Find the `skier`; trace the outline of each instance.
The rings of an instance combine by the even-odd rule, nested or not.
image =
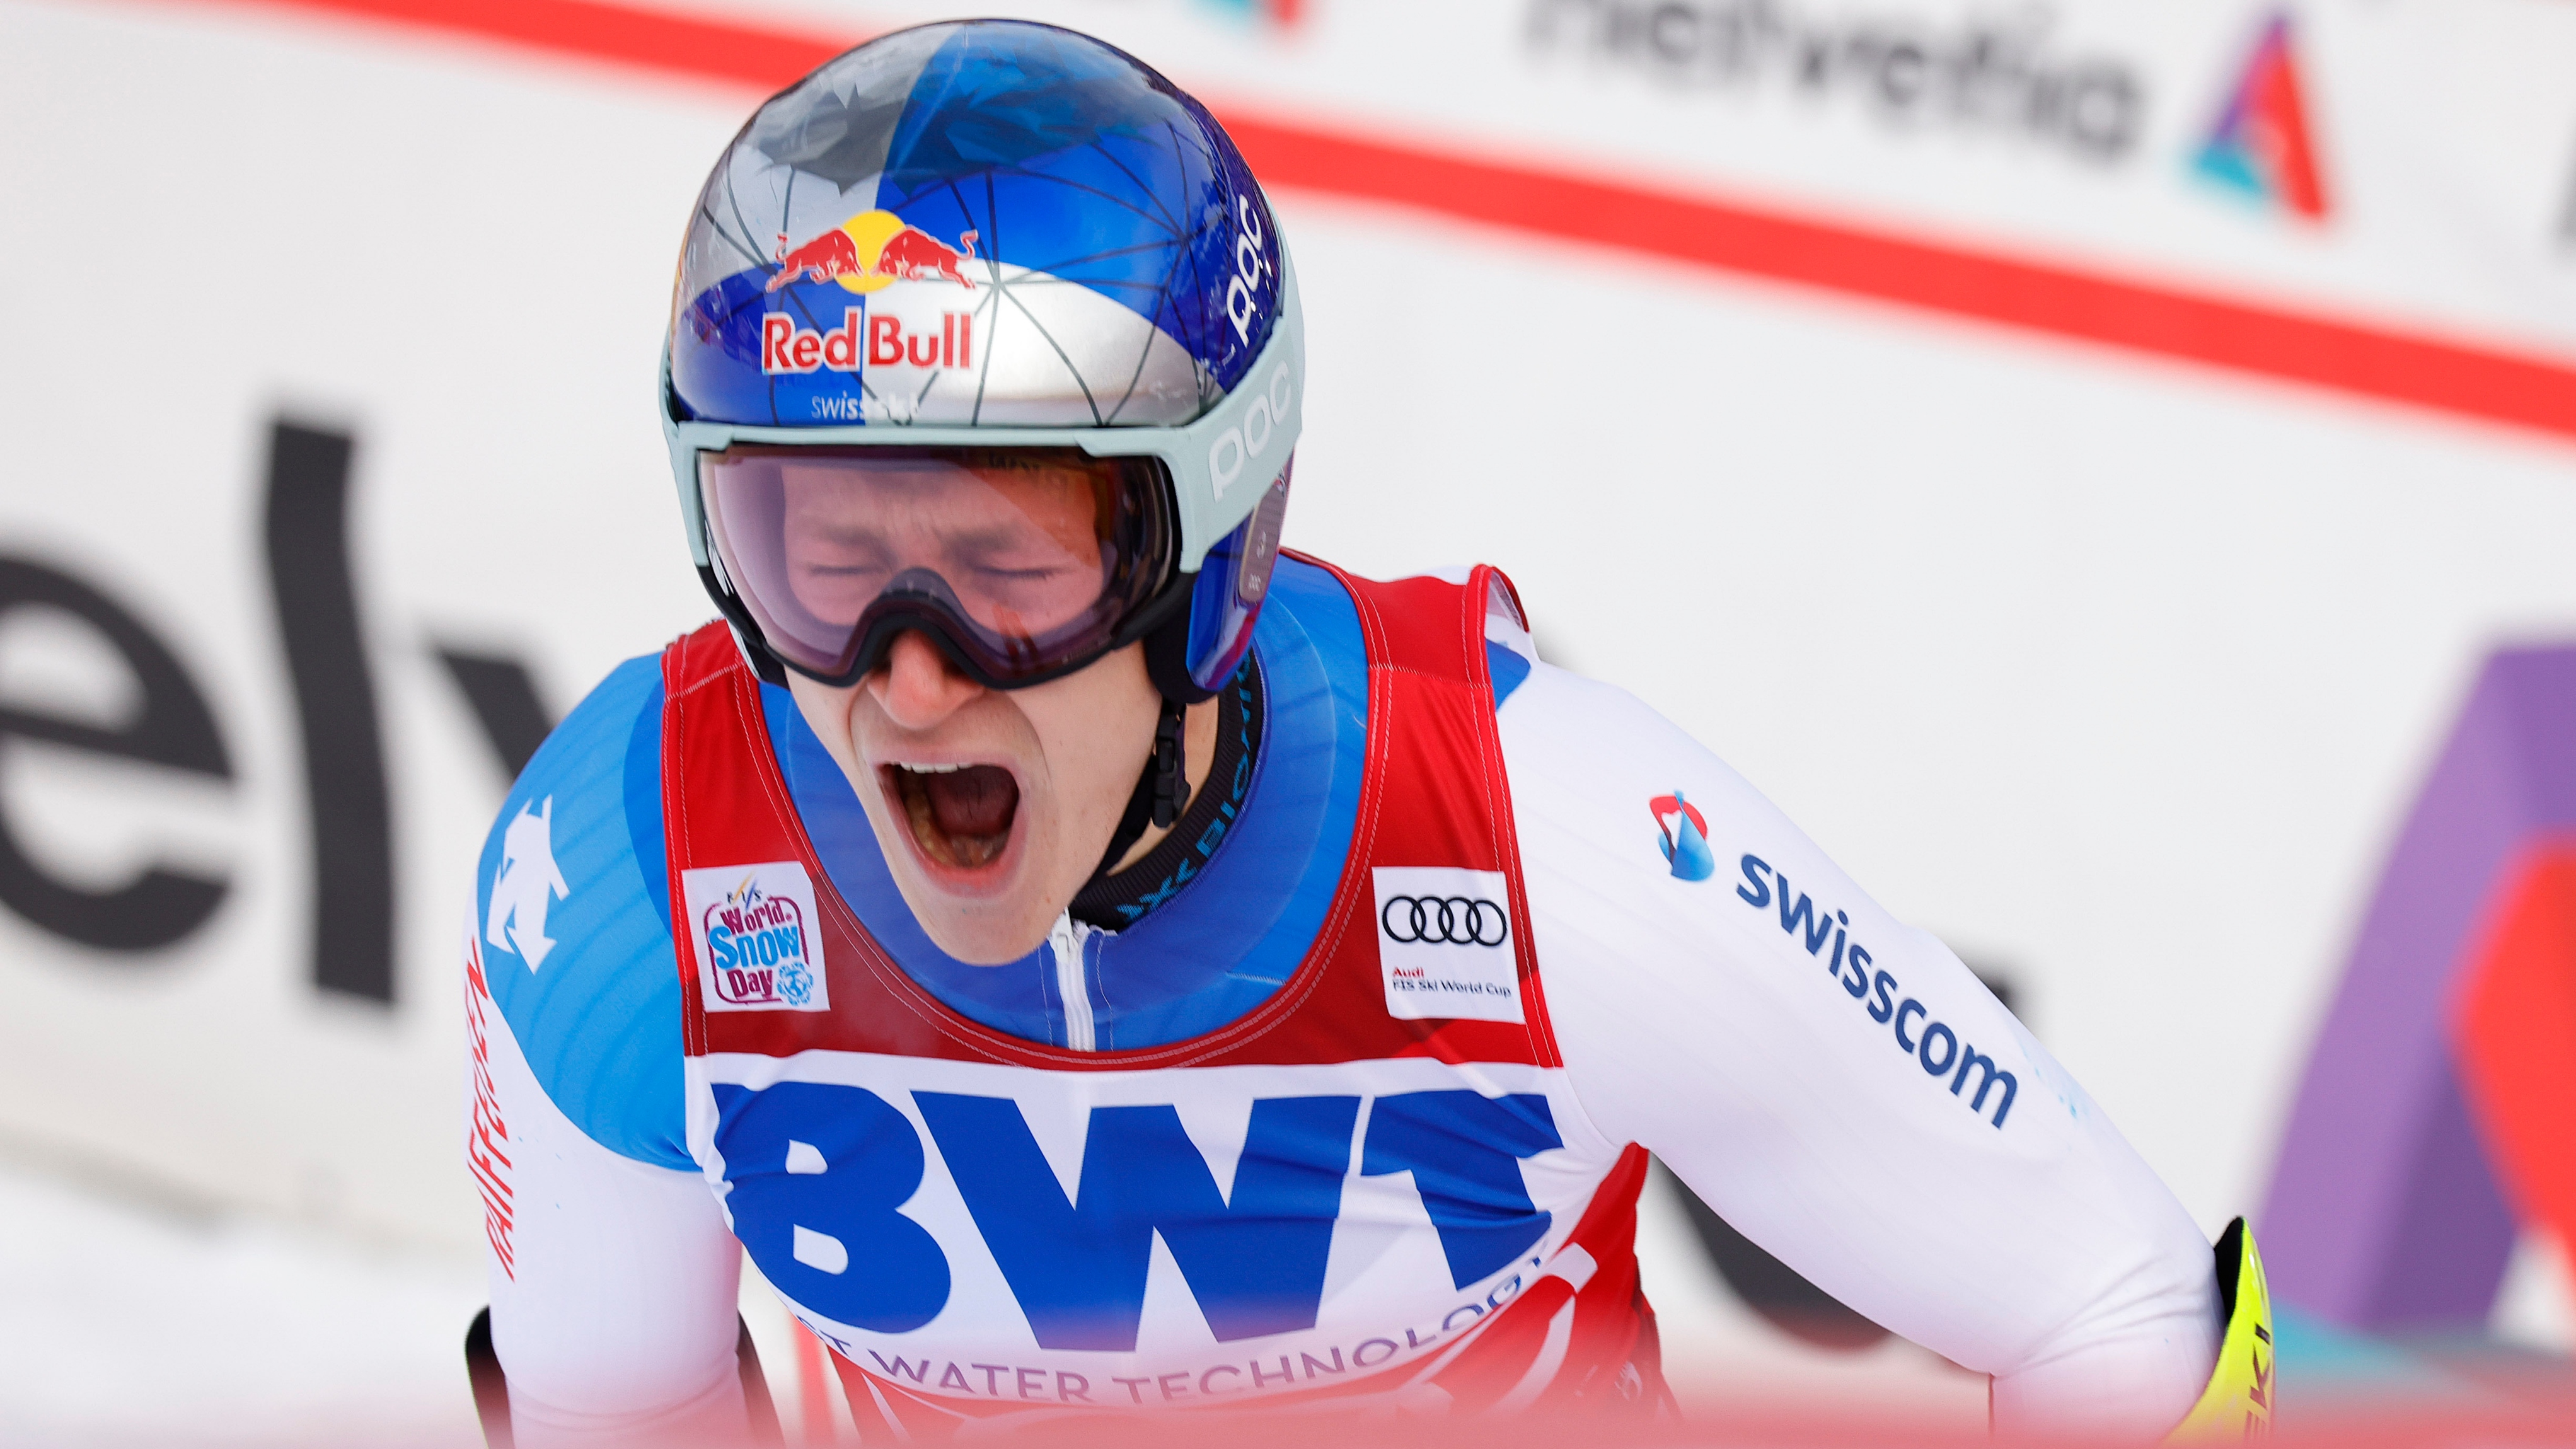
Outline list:
[[[900,31],[848,52],[762,106],[716,165],[689,224],[663,372],[663,417],[692,555],[723,619],[612,673],[557,730],[513,789],[485,851],[467,955],[471,1155],[491,1246],[490,1332],[519,1446],[743,1433],[735,1308],[741,1250],[823,1343],[867,1440],[944,1434],[977,1419],[1346,1403],[1457,1415],[1563,1409],[1650,1416],[1665,1395],[1631,1239],[1650,1151],[1751,1239],[1868,1317],[1992,1378],[1997,1424],[2157,1437],[2188,1416],[2234,1435],[2262,1415],[2269,1350],[2258,1263],[2234,1229],[2219,1252],[2078,1086],[1939,942],[1892,919],[1717,757],[1626,694],[1539,661],[1513,586],[1492,569],[1375,583],[1277,548],[1306,393],[1297,278],[1266,198],[1210,114],[1141,62],[1071,31],[981,20]]]

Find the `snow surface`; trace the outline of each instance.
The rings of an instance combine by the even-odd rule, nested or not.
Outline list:
[[[362,1445],[407,1449],[478,1449],[482,1442],[463,1368],[462,1336],[486,1298],[482,1265],[474,1256],[358,1244],[327,1230],[186,1203],[84,1174],[0,1159],[0,1441],[11,1448]],[[1717,1281],[1669,1185],[1658,1180],[1641,1203],[1639,1249],[1649,1293],[1660,1306],[1667,1365],[1683,1407],[1695,1417],[1781,1402],[1879,1409],[1924,1427],[1967,1431],[1983,1424],[1985,1383],[1896,1338],[1855,1354],[1817,1351],[1766,1328]],[[802,1429],[810,1405],[833,1423],[824,1440],[855,1438],[836,1388],[819,1403],[801,1390],[801,1373],[821,1369],[820,1358],[747,1263],[742,1304],[791,1443],[813,1443]]]
[[[465,1258],[369,1249],[311,1230],[164,1203],[16,1164],[0,1163],[0,1402],[0,1438],[11,1446],[246,1445],[355,1444],[471,1449],[482,1444],[463,1368],[462,1337],[485,1297],[481,1264]]]

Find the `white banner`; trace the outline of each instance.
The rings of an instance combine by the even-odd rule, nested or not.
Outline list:
[[[1286,541],[1380,577],[1484,559],[1513,573],[1545,654],[1636,692],[1729,757],[1887,903],[1990,974],[2212,1230],[2260,1196],[2289,1090],[2393,826],[2487,651],[2576,629],[2576,9],[2556,0],[1985,6],[1926,0],[1516,0],[1516,4],[1062,0],[1020,11],[1102,33],[1207,95],[1275,189],[1310,315],[1310,411]],[[760,64],[929,15],[826,4],[657,10],[609,34],[538,2],[510,35],[443,5],[0,4],[0,403],[11,445],[0,519],[0,1132],[242,1202],[408,1239],[480,1241],[456,1139],[462,1024],[454,944],[477,850],[515,761],[607,669],[709,616],[684,552],[651,408],[677,238],[703,174],[761,94]]]

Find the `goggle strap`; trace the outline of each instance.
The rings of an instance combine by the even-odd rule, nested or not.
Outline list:
[[[710,550],[710,562],[698,564],[696,568],[706,592],[716,604],[748,665],[762,682],[783,687],[788,685],[786,663],[766,643],[765,636],[742,602],[724,580],[714,562],[714,552]]]
[[[1199,685],[1192,674],[1188,654],[1191,614],[1189,595],[1198,575],[1178,574],[1167,591],[1178,599],[1177,607],[1168,599],[1157,601],[1154,607],[1165,612],[1144,636],[1145,660],[1151,682],[1166,700],[1189,706],[1213,697],[1217,690]]]

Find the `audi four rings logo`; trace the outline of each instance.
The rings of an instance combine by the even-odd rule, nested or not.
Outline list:
[[[1508,918],[1503,906],[1490,901],[1463,897],[1442,898],[1398,896],[1387,901],[1381,911],[1381,924],[1388,938],[1396,943],[1469,944],[1500,948],[1508,939]]]

